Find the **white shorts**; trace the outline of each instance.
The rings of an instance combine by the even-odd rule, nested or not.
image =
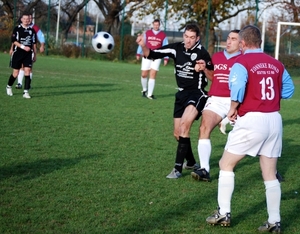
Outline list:
[[[209,110],[219,115],[222,119],[226,117],[229,111],[231,103],[231,101],[230,97],[220,97],[213,96],[209,97],[203,110]]]
[[[159,67],[161,62],[161,59],[159,59],[153,60],[142,57],[141,71],[142,70],[148,70],[152,69],[158,71],[159,71]]]
[[[281,115],[277,112],[266,113],[258,112],[250,112],[245,115],[241,117],[239,117],[235,123],[233,130],[229,133],[227,141],[225,148],[228,152],[239,155],[247,155],[254,156],[263,155],[267,157],[280,157],[282,149],[282,120]]]

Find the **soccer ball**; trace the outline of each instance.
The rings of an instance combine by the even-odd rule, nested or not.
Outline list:
[[[103,54],[111,52],[113,49],[115,44],[113,38],[109,33],[101,31],[102,32],[98,32],[93,36],[92,41],[92,45],[95,51]]]

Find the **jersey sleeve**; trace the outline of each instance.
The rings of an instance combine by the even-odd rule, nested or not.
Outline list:
[[[230,96],[232,101],[236,101],[240,103],[242,103],[244,99],[245,90],[246,88],[246,84],[248,79],[248,75],[247,71],[245,67],[239,63],[235,63],[232,67],[232,68],[229,75],[229,82]]]
[[[40,43],[45,43],[45,38],[43,33],[40,29],[37,33],[37,38]]]
[[[281,97],[282,99],[286,99],[291,98],[294,92],[294,85],[292,80],[289,74],[285,68],[284,71],[282,78],[282,90]]]
[[[205,55],[204,53],[204,58],[203,58],[206,63],[206,68],[209,70],[214,70],[214,66],[213,65],[212,60],[208,52],[206,51]]]
[[[16,40],[17,42],[17,34],[18,36],[17,31],[17,27],[15,27],[11,36],[11,41],[13,44]]]
[[[162,46],[168,45],[168,39],[166,36],[163,41]],[[170,58],[167,56],[163,58],[166,60],[167,60]]]
[[[151,59],[160,59],[165,57],[169,57],[174,59],[176,56],[176,49],[175,45],[177,44],[170,44],[154,50],[150,50],[150,53],[148,57],[146,58]]]
[[[138,46],[136,54],[139,55],[143,54],[142,53],[142,49],[141,46]]]

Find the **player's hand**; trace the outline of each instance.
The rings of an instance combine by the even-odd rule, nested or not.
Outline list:
[[[164,61],[164,65],[165,67],[168,63],[168,60],[165,59]]]
[[[237,118],[237,111],[238,110],[234,109],[231,108],[228,113],[227,116],[227,117],[231,123],[232,121],[234,124]]]
[[[31,48],[27,46],[26,47],[25,45],[24,50],[28,52],[31,51]]]
[[[138,45],[143,46],[141,47],[145,46],[144,39],[143,35],[142,34],[138,34],[136,41]]]
[[[206,69],[206,65],[205,61],[201,59],[202,60],[197,60],[196,63],[195,68],[194,68],[196,72],[198,72],[202,71]]]
[[[44,46],[40,46],[40,50],[39,48],[40,53],[43,53],[45,49]]]
[[[136,55],[136,60],[140,60],[140,56],[138,55]]]

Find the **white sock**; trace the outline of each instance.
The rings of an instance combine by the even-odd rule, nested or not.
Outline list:
[[[148,85],[148,94],[146,95],[151,96],[153,95],[153,93],[155,85],[155,79],[151,78],[149,78]]]
[[[201,168],[205,168],[208,173],[210,171],[210,167],[209,163],[211,152],[212,146],[211,148],[211,143],[210,139],[199,139],[198,144],[198,154]]]
[[[222,125],[226,125],[230,122],[228,118],[226,116],[221,122]]]
[[[226,171],[220,170],[219,176],[218,187],[218,204],[220,208],[219,212],[220,212],[221,215],[224,215],[226,213],[230,213],[231,211],[231,200],[234,189],[234,179],[235,175],[234,172],[230,171]]]
[[[21,70],[20,68],[19,73],[17,78],[18,80],[18,84],[21,84],[22,85],[23,78],[24,76],[24,70]]]
[[[273,224],[276,222],[280,222],[280,210],[281,192],[281,188],[280,184],[278,180],[274,180],[272,181],[264,181],[266,192],[266,197],[268,216],[268,222],[272,224]]]
[[[147,91],[147,76],[146,78],[142,77],[141,78],[141,83],[143,91]]]
[[[30,78],[32,81],[32,76],[33,76],[32,72],[30,72]]]

